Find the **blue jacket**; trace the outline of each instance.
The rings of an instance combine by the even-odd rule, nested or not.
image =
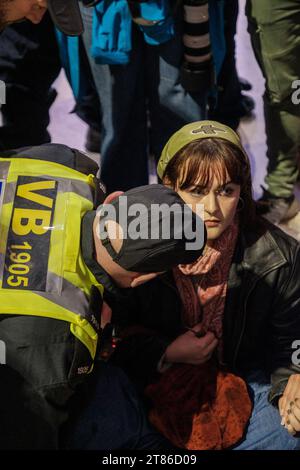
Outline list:
[[[101,64],[125,64],[130,62],[132,23],[132,19],[127,0],[103,0],[98,3],[94,9],[92,37],[91,55]],[[150,0],[145,3],[140,3],[141,18],[151,21],[155,21],[155,24],[150,26],[139,26],[143,33],[145,41],[152,45],[157,45],[167,41],[174,35],[174,27],[168,0]]]

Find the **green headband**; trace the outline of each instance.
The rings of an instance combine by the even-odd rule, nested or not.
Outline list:
[[[229,127],[215,121],[206,121],[204,120],[191,123],[183,127],[171,136],[163,150],[157,167],[158,176],[162,179],[167,166],[170,161],[180,149],[184,147],[187,144],[195,140],[206,138],[220,138],[228,141],[234,144],[245,154],[245,151],[237,134]]]

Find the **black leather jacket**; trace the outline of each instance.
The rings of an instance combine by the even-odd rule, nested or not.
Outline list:
[[[238,239],[228,280],[228,288],[223,321],[224,360],[229,370],[242,375],[257,368],[271,375],[272,386],[269,398],[275,404],[285,388],[289,375],[300,372],[300,351],[298,355],[299,364],[292,364],[293,342],[300,339],[300,245],[293,239],[271,224],[259,221],[254,231],[243,232]],[[182,332],[181,313],[181,301],[171,274],[169,273],[133,290],[131,297],[126,306],[114,313],[114,320],[119,326],[119,334],[132,333],[119,343],[114,355],[113,361],[123,367],[132,378],[142,380],[143,385],[152,380],[157,370],[157,365],[167,346]]]

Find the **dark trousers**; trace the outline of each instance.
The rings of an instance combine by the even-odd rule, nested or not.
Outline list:
[[[112,365],[101,362],[96,364],[92,375],[80,390],[80,400],[78,394],[73,404],[72,418],[62,432],[62,447],[69,449],[92,450],[137,449],[151,450],[168,449],[172,448],[169,442],[150,426],[142,403],[133,385],[122,370]]]
[[[4,30],[0,37],[0,79],[6,84],[6,104],[1,107],[3,124],[0,128],[0,150],[6,150],[26,146],[38,145],[50,142],[51,138],[47,130],[50,121],[49,110],[56,97],[56,90],[51,86],[61,71],[61,62],[54,27],[50,17],[47,13],[38,25],[33,24],[28,21],[11,25]],[[90,126],[100,131],[101,127],[100,122],[101,118],[99,98],[92,82],[90,88],[90,93],[83,97],[81,102],[77,103],[74,110],[78,116]]]
[[[237,130],[240,121],[240,117],[243,112],[241,103],[242,99],[241,87],[236,67],[236,59],[235,54],[236,50],[235,39],[238,14],[238,0],[226,0],[224,11],[224,30],[226,45],[226,53],[222,67],[218,79],[218,97],[216,107],[210,111],[209,118],[223,123]]]
[[[129,63],[125,65],[114,65],[100,64],[90,54],[92,39],[93,10],[89,8],[81,8],[85,29],[83,38],[88,55],[95,84],[102,107],[101,175],[101,179],[106,187],[107,193],[117,190],[125,190],[148,183],[148,154],[152,155],[158,159],[165,144],[172,134],[185,124],[206,118],[207,90],[196,93],[190,94],[185,91],[180,83],[180,70],[183,49],[181,23],[180,17],[176,23],[176,35],[168,41],[158,46],[151,46],[145,43],[142,33],[137,27],[133,25],[132,42],[132,49]],[[151,125],[149,130],[149,121]]]
[[[53,25],[47,13],[40,24],[36,25],[28,21],[12,25],[5,29],[0,37],[0,79],[6,83],[6,103],[1,109],[3,120],[3,125],[0,129],[0,148],[7,149],[50,142],[50,136],[47,131],[49,120],[49,109],[56,96],[56,91],[50,87],[59,74],[61,66]]]
[[[270,193],[278,197],[290,197],[293,193],[294,186],[299,176],[300,120],[300,105],[293,102],[292,95],[295,90],[292,86],[300,78],[300,2],[296,0],[247,0],[246,7],[246,12],[248,19],[248,27],[255,56],[265,79],[264,108],[268,164],[265,182]]]

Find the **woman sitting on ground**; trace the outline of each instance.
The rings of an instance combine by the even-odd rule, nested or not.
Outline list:
[[[202,257],[191,265],[180,266],[145,286],[139,287],[133,292],[127,316],[123,310],[115,318],[122,338],[114,354],[114,361],[125,368],[128,374],[142,385],[149,401],[151,421],[175,446],[192,449],[300,449],[300,441],[296,434],[300,429],[300,251],[298,243],[279,229],[256,215],[252,192],[250,163],[238,137],[230,128],[214,121],[200,121],[185,126],[173,135],[164,148],[158,166],[158,173],[163,182],[176,190],[185,202],[192,204],[194,211],[197,204],[203,204],[208,246]]]

